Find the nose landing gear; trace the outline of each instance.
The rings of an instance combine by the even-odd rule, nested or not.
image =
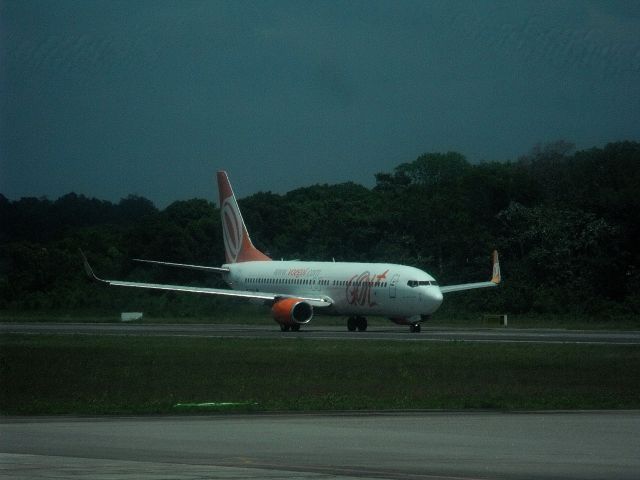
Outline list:
[[[412,323],[414,324],[410,324],[409,328],[411,333],[418,333],[421,331],[421,327],[420,323]]]

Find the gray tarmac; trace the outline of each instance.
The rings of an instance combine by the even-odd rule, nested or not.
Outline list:
[[[448,328],[423,326],[421,333],[410,333],[407,327],[395,326],[382,327],[372,326],[365,332],[348,332],[345,327],[334,326],[328,327],[315,324],[304,325],[300,332],[281,332],[276,324],[262,325],[202,324],[138,324],[116,323],[0,323],[0,333],[56,334],[117,335],[135,335],[231,338],[257,338],[286,339],[305,338],[323,340],[381,340],[392,341],[437,342],[462,341],[467,342],[502,343],[585,344],[624,345],[640,345],[640,331],[617,331],[546,329],[480,328],[475,329],[461,328]]]
[[[519,413],[469,412],[429,412],[334,414],[279,414],[160,417],[17,417],[0,419],[0,478],[23,479],[75,478],[82,479],[134,478],[143,480],[170,479],[190,480],[216,478],[241,479],[341,479],[364,478],[415,479],[630,479],[640,477],[640,411],[614,412],[541,412]]]

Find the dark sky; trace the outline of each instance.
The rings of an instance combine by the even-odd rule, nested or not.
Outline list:
[[[227,169],[239,197],[264,189],[280,193],[308,184],[352,181],[372,186],[375,172],[386,171],[425,152],[456,150],[472,161],[516,159],[537,144],[565,138],[582,149],[624,139],[640,140],[640,2],[634,1],[336,1],[50,1],[0,0],[0,192],[10,198],[45,195],[53,199],[72,191],[115,201],[133,192],[148,197],[161,207],[175,200],[197,197],[217,199],[213,178],[216,169]]]

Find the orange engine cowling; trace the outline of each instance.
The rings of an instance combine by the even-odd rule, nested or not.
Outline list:
[[[313,318],[313,306],[301,299],[295,298],[285,298],[276,302],[272,307],[272,314],[274,319],[281,325],[289,325],[306,324]]]

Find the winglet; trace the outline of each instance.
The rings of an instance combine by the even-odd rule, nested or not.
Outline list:
[[[85,271],[88,277],[92,280],[99,281],[103,281],[97,277],[94,272],[87,259],[85,254],[84,253],[80,248],[79,251],[82,257]]]
[[[497,250],[493,250],[493,264],[492,277],[491,282],[492,282],[497,285],[501,282],[501,275],[500,271],[499,258]]]
[[[220,206],[226,262],[229,263],[235,263],[251,261],[265,261],[272,260],[268,256],[259,251],[252,243],[245,225],[238,205],[226,172],[224,171],[217,171],[217,178],[220,202]]]

